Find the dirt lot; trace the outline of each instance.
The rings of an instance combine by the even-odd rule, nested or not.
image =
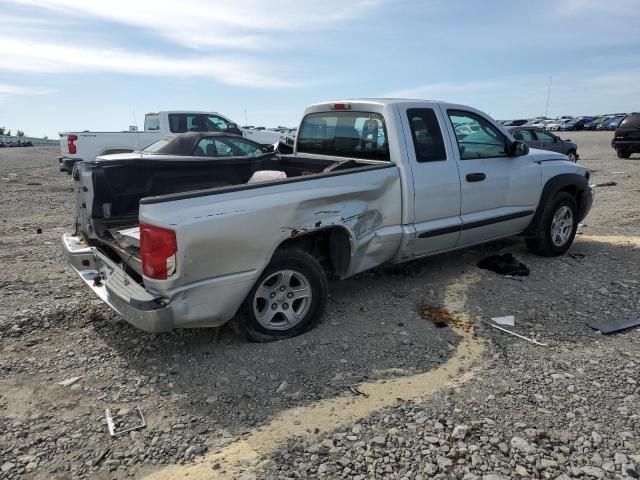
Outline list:
[[[0,178],[17,173],[17,182],[0,181],[0,299],[4,308],[0,312],[0,478],[139,478],[155,471],[160,478],[337,478],[462,478],[555,477],[637,478],[640,428],[640,368],[639,329],[605,337],[585,325],[586,320],[639,317],[640,306],[640,156],[619,160],[610,146],[610,132],[573,132],[567,135],[579,144],[580,161],[593,171],[592,183],[617,182],[601,189],[571,252],[582,254],[546,260],[529,254],[519,240],[509,240],[391,268],[384,268],[331,285],[328,310],[320,326],[302,337],[266,345],[245,344],[230,331],[180,331],[152,336],[131,328],[90,295],[63,262],[58,241],[73,219],[70,176],[58,173],[55,149],[0,149]],[[531,268],[531,276],[520,283],[474,267],[480,258],[499,251],[512,252]],[[148,428],[120,437],[108,437],[104,408],[131,421],[136,404],[143,408]],[[445,306],[469,323],[440,329],[419,315],[418,305]],[[549,346],[536,346],[486,327],[489,317],[515,314],[517,332],[538,339]],[[67,388],[56,383],[78,375],[83,378]]]

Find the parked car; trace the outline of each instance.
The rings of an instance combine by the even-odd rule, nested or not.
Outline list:
[[[584,129],[586,124],[591,121],[591,117],[583,117],[581,118],[572,120],[572,121],[561,124],[559,129],[562,131],[575,131]]]
[[[76,194],[75,233],[64,234],[62,241],[69,263],[89,288],[131,324],[146,331],[162,331],[177,327],[215,327],[235,318],[240,330],[257,342],[296,336],[312,327],[321,317],[327,298],[327,271],[343,279],[383,264],[398,263],[518,234],[525,236],[528,248],[544,257],[563,254],[572,244],[578,223],[589,212],[593,197],[588,171],[559,153],[531,149],[483,113],[468,106],[417,100],[378,99],[329,102],[313,105],[305,110],[291,156],[269,153],[248,157],[214,158],[139,158],[139,154],[98,157],[95,161],[78,163],[73,176]],[[467,124],[478,127],[474,133],[459,140],[452,125]],[[267,176],[265,170],[278,174],[279,178],[252,184],[251,178]]]
[[[516,140],[522,141],[532,148],[552,151],[564,154],[573,162],[577,162],[579,158],[577,151],[577,145],[569,140],[564,140],[548,131],[544,131],[538,128],[524,127],[509,127],[508,129]]]
[[[546,129],[552,131],[556,131],[560,130],[561,126],[569,123],[573,121],[573,119],[561,119],[550,122],[546,125]]]
[[[585,123],[583,129],[588,130],[595,130],[597,125],[604,120],[604,117],[597,117]]]
[[[617,116],[610,120],[606,125],[606,129],[609,130],[616,130],[619,125],[625,117],[626,116]]]
[[[640,113],[633,113],[624,117],[622,121],[615,130],[614,137],[612,141],[612,147],[616,150],[618,158],[628,159],[632,153],[640,153]]]
[[[608,128],[609,123],[613,120],[614,117],[604,117],[600,122],[596,124],[595,129],[596,130],[607,130]]]
[[[505,121],[506,122],[502,124],[505,126],[518,126],[526,124],[528,120],[524,119],[517,119],[515,120],[511,120]]]
[[[74,163],[85,160],[92,160],[101,155],[130,152],[142,149],[167,135],[189,132],[220,132],[245,136],[249,139],[261,144],[270,145],[278,142],[281,136],[279,132],[265,131],[254,129],[240,129],[236,123],[216,112],[174,111],[163,111],[158,113],[149,113],[145,115],[144,131],[131,130],[119,132],[66,132],[60,133],[60,145],[62,154],[59,158],[60,170],[70,174]]]
[[[545,129],[547,125],[553,122],[553,120],[542,120],[538,122],[531,125],[529,126],[536,128]]]

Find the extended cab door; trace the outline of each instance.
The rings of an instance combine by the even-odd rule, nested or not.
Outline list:
[[[417,231],[411,252],[413,256],[421,256],[454,248],[457,244],[461,229],[462,222],[460,218],[460,180],[456,160],[450,143],[444,140],[443,132],[446,132],[445,120],[437,107],[428,109],[423,102],[415,104],[415,108],[410,104],[401,105],[399,112],[404,132],[410,169],[412,173],[414,196],[414,226]]]
[[[456,154],[460,171],[461,191],[461,208],[462,230],[458,245],[469,245],[522,232],[531,221],[541,194],[542,168],[530,155],[510,156],[510,140],[494,123],[477,111],[460,107],[450,107],[442,106],[443,112],[449,119],[447,126],[451,134],[451,142],[457,149]]]

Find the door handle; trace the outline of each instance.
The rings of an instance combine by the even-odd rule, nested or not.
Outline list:
[[[477,182],[485,180],[486,176],[484,173],[472,173],[466,175],[466,180],[469,182]]]

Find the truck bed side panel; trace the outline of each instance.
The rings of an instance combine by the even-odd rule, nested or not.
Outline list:
[[[178,245],[177,274],[171,280],[155,281],[145,278],[146,289],[164,297],[180,303],[181,315],[189,325],[218,324],[232,317],[280,244],[288,239],[323,229],[337,227],[347,231],[351,240],[351,262],[346,277],[390,260],[395,255],[402,238],[401,218],[402,212],[400,177],[396,165],[386,168],[261,188],[141,205],[139,221],[173,229],[176,233]]]

